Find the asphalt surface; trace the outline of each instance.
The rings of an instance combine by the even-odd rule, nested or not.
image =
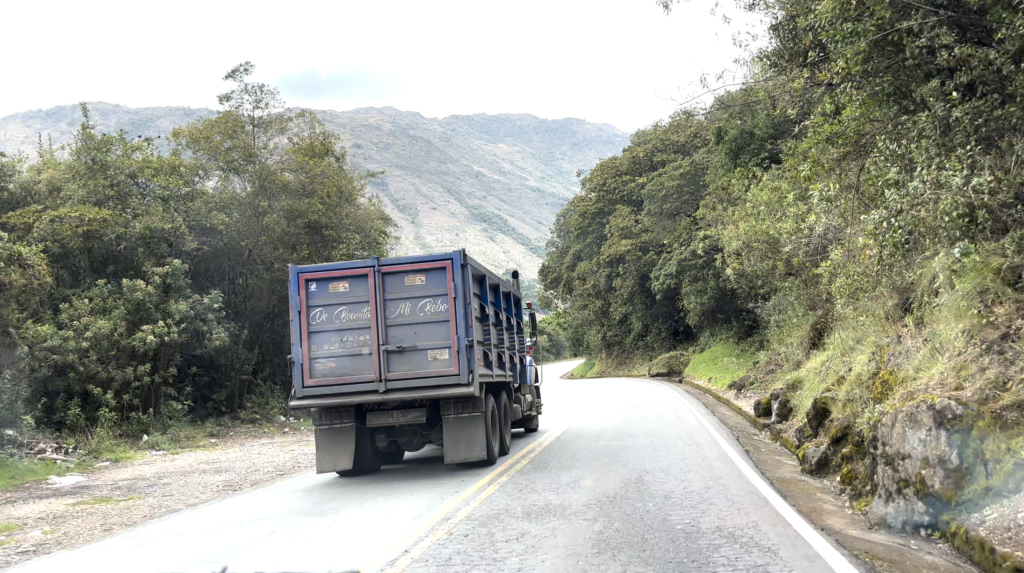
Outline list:
[[[530,436],[514,430],[514,450],[494,467],[443,466],[441,449],[429,447],[376,474],[351,479],[308,473],[174,514],[85,547],[31,561],[13,569],[19,573],[86,571],[179,571],[198,572],[297,571],[739,571],[794,572],[853,571],[854,560],[816,532],[767,486],[732,435],[696,400],[672,385],[640,379],[558,380],[574,363],[545,366],[543,392],[545,408],[540,431]]]

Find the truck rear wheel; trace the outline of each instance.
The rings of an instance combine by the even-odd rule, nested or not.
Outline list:
[[[540,415],[539,414],[527,417],[524,417],[522,425],[524,432],[528,434],[538,432],[540,425]]]
[[[485,446],[486,454],[485,465],[492,465],[496,463],[499,456],[500,443],[501,422],[496,403],[492,394],[486,394],[485,401]]]
[[[356,476],[375,472],[379,471],[382,465],[384,454],[378,449],[373,441],[371,432],[365,425],[356,425],[355,448],[353,462],[353,467],[349,470],[340,471],[336,472],[339,476],[346,477]]]
[[[512,411],[508,396],[505,392],[501,392],[499,400],[500,424],[501,429],[500,434],[499,455],[503,456],[508,455],[511,449],[512,434],[511,419]]]

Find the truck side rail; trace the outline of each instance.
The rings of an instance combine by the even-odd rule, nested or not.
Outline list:
[[[288,404],[289,408],[296,409],[333,407],[408,400],[420,400],[454,398],[477,396],[478,392],[474,385],[443,388],[423,388],[407,390],[391,390],[386,393],[375,392],[315,397],[292,397]]]

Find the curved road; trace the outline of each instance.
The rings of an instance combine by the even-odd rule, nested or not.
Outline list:
[[[767,486],[732,435],[697,401],[673,385],[638,379],[558,380],[576,362],[545,366],[542,430],[532,435],[514,432],[514,451],[495,466],[466,468],[442,465],[441,449],[430,447],[374,475],[345,479],[330,475],[304,474],[172,515],[76,550],[38,559],[13,569],[18,572],[165,571],[285,571],[745,571],[795,572],[854,571],[854,560],[816,532]]]

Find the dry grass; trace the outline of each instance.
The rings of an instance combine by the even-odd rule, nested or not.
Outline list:
[[[1011,414],[1024,404],[1024,353],[1022,345],[1024,298],[1002,284],[998,271],[1001,266],[990,258],[964,262],[941,256],[931,261],[918,278],[916,306],[908,313],[893,293],[879,294],[840,314],[819,348],[798,361],[792,361],[774,379],[773,386],[789,386],[795,391],[794,406],[798,414],[804,412],[814,397],[825,390],[836,393],[841,414],[865,421],[881,410],[911,401],[922,395],[947,395],[984,406],[988,410]]]

